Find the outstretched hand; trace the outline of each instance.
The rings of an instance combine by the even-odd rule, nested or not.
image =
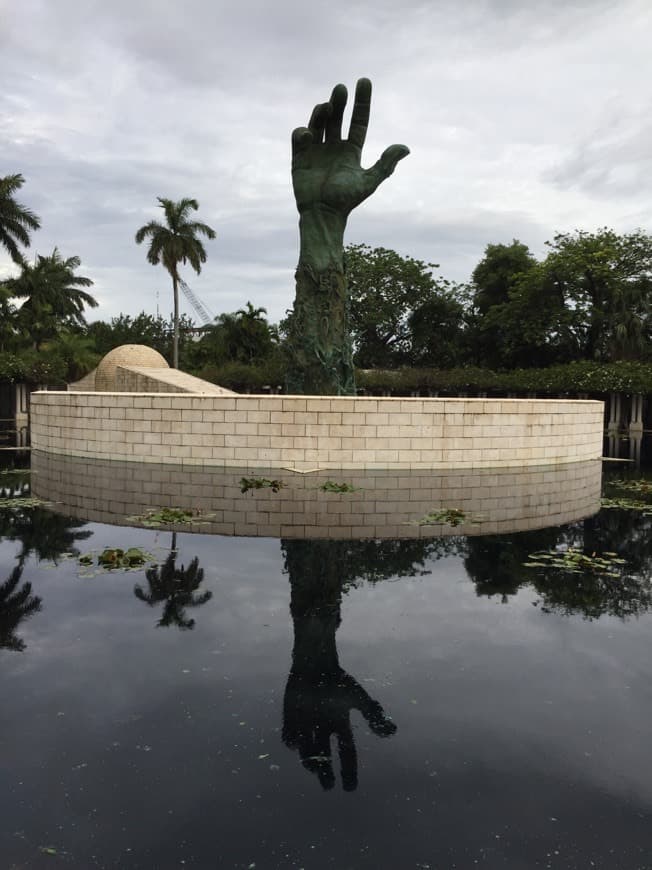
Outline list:
[[[369,121],[372,85],[369,79],[361,78],[357,83],[348,138],[342,139],[343,115],[347,100],[347,88],[342,84],[336,85],[328,102],[316,105],[307,127],[299,127],[292,133],[292,174],[294,191],[299,213],[316,207],[334,211],[346,218],[351,211],[374,192],[381,183],[392,174],[398,162],[410,152],[405,145],[396,144],[387,148],[376,163],[368,169],[361,168],[361,153],[365,140]]]

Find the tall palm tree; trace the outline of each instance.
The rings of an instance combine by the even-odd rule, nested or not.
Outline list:
[[[206,262],[207,255],[204,246],[198,236],[202,235],[209,239],[215,239],[215,231],[205,223],[188,220],[190,211],[199,209],[198,203],[196,199],[185,198],[176,202],[169,199],[158,197],[158,201],[164,212],[166,225],[154,220],[141,227],[136,233],[135,240],[139,245],[145,238],[151,238],[147,256],[148,261],[155,266],[161,262],[172,278],[174,307],[173,367],[178,369],[179,330],[179,306],[178,287],[180,279],[178,269],[180,263],[189,264],[198,275],[201,270],[201,264]]]
[[[0,245],[6,249],[14,263],[21,265],[25,262],[18,244],[28,248],[30,244],[30,230],[38,230],[40,226],[40,220],[36,214],[15,200],[14,193],[22,187],[25,178],[20,174],[14,174],[0,178]]]
[[[92,286],[93,282],[90,278],[74,274],[74,270],[80,266],[81,260],[76,256],[63,259],[56,247],[50,256],[37,255],[34,264],[23,263],[21,274],[4,282],[4,286],[12,297],[25,300],[18,314],[18,321],[33,338],[37,351],[44,340],[57,335],[63,326],[87,325],[83,313],[85,306],[98,307],[95,298],[80,288]]]

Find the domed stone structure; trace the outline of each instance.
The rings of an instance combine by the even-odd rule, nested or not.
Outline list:
[[[96,391],[116,391],[116,370],[118,366],[159,369],[168,369],[169,365],[161,354],[152,348],[143,345],[127,344],[115,348],[105,355],[98,365],[95,371],[94,387]]]

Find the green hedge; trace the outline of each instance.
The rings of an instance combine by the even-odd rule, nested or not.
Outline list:
[[[436,391],[446,393],[481,391],[502,393],[509,392],[548,395],[587,393],[597,395],[613,392],[652,394],[652,364],[633,362],[621,362],[602,364],[581,361],[542,369],[523,369],[501,372],[471,367],[444,370],[406,368],[398,370],[358,370],[355,375],[358,388],[370,394],[389,392],[394,395],[408,395],[413,392]],[[36,384],[60,385],[66,382],[67,364],[58,354],[29,352],[20,354],[0,353],[0,380]],[[230,363],[220,366],[207,366],[195,372],[197,376],[239,392],[258,392],[267,387],[275,388],[284,383],[285,373],[282,363],[276,362],[265,365],[254,366],[238,363]]]
[[[280,363],[255,366],[233,362],[217,366],[205,366],[192,373],[203,379],[238,392],[259,392],[266,387],[275,388],[284,384],[285,378],[285,370]]]
[[[395,371],[359,371],[356,376],[357,386],[369,392],[390,391],[397,394],[404,394],[415,391],[439,391],[446,392],[463,391],[532,392],[540,394],[581,393],[602,394],[612,392],[637,393],[652,393],[652,364],[632,362],[621,362],[602,364],[581,361],[542,369],[521,369],[501,372],[469,367],[449,370],[421,369],[403,369]]]
[[[652,364],[633,362],[621,362],[602,364],[580,361],[542,369],[522,369],[503,372],[471,367],[444,370],[406,368],[398,370],[357,370],[356,375],[357,388],[373,395],[389,391],[392,395],[408,395],[413,392],[437,391],[447,393],[476,391],[530,393],[545,395],[588,393],[599,395],[614,392],[652,394]],[[246,391],[257,392],[267,386],[275,387],[284,383],[285,373],[281,365],[253,366],[233,363],[217,367],[207,367],[196,373],[201,377],[239,392]]]

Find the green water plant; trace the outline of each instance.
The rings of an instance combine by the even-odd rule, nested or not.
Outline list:
[[[604,509],[617,509],[635,511],[644,516],[652,516],[652,504],[647,502],[631,498],[623,497],[603,497],[601,500],[601,507]]]
[[[48,503],[41,499],[31,496],[16,496],[18,497],[4,498],[0,498],[0,511],[8,511],[29,508],[45,507]]]
[[[240,480],[241,493],[245,493],[249,491],[267,488],[271,489],[272,492],[277,493],[280,489],[285,487],[286,483],[277,479],[271,479],[260,477],[252,477],[248,478],[244,477]]]
[[[455,508],[443,508],[431,511],[415,522],[418,526],[437,525],[447,525],[455,527],[467,522],[477,524],[481,521],[477,518],[473,518],[461,509]]]
[[[213,514],[205,514],[198,510],[186,509],[169,507],[160,508],[147,511],[143,514],[130,516],[126,519],[137,523],[146,527],[155,528],[168,525],[196,524],[210,518]]]
[[[142,569],[148,565],[157,561],[155,555],[137,547],[133,547],[125,549],[117,547],[106,547],[101,552],[91,551],[79,555],[78,564],[84,569],[97,568],[107,570],[133,571]],[[94,575],[86,573],[85,577]]]
[[[328,480],[316,488],[322,491],[336,493],[349,493],[359,491],[361,488],[346,482],[340,483]]]
[[[556,571],[578,575],[588,573],[602,575],[608,577],[620,578],[622,571],[622,565],[626,564],[626,560],[619,557],[617,553],[612,551],[606,551],[600,554],[594,553],[590,554],[576,548],[570,547],[562,550],[539,551],[529,555],[528,561],[523,562],[523,566],[529,568],[552,569]]]

